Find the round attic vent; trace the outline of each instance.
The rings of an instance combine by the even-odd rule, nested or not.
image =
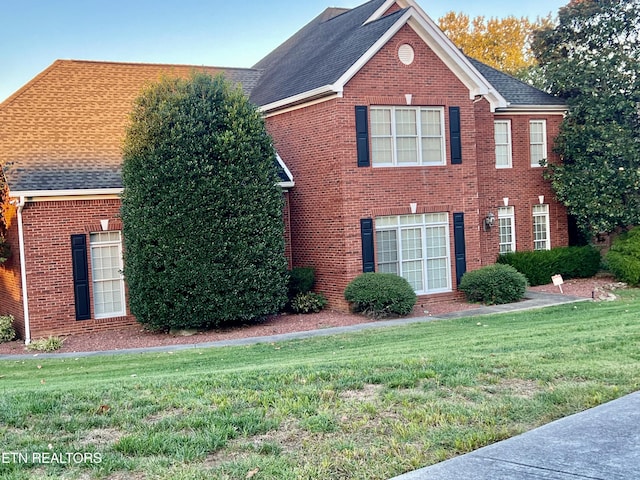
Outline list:
[[[398,52],[398,56],[401,62],[406,65],[409,65],[413,63],[415,55],[414,50],[409,44],[404,44],[399,47]]]

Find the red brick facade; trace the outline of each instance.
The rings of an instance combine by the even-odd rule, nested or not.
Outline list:
[[[489,211],[496,215],[506,196],[515,208],[516,237],[519,250],[533,249],[532,208],[542,194],[550,207],[552,246],[568,245],[567,222],[565,209],[555,201],[549,184],[542,179],[541,169],[530,167],[528,121],[532,118],[545,118],[547,122],[547,141],[550,153],[562,116],[517,115],[505,117],[494,115],[485,99],[475,102],[469,98],[469,90],[409,27],[405,26],[348,82],[342,97],[268,117],[267,124],[278,149],[297,182],[291,193],[291,239],[293,266],[314,266],[317,273],[317,290],[327,295],[333,308],[347,309],[342,293],[347,284],[363,270],[359,219],[391,215],[410,214],[410,203],[417,203],[417,213],[449,212],[452,272],[455,283],[455,263],[453,259],[453,212],[464,212],[467,271],[494,263],[499,249],[498,228],[483,231],[482,220]],[[449,130],[448,106],[460,107],[461,117],[463,160],[461,165],[451,165],[448,135],[446,166],[357,168],[354,106],[407,106],[406,94],[411,94],[412,106],[445,106],[445,132]],[[513,169],[497,169],[495,165],[494,118],[512,120]],[[410,44],[415,52],[415,61],[407,66],[399,61],[397,51],[401,44]],[[440,294],[422,298],[422,302],[446,298],[456,294],[455,289],[449,294]]]

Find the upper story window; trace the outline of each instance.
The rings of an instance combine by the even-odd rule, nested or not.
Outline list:
[[[546,124],[546,120],[532,120],[529,122],[530,136],[530,159],[532,167],[540,167],[540,160],[547,159]]]
[[[371,156],[373,166],[401,166],[442,165],[446,164],[444,125],[444,108],[440,107],[371,107],[370,112],[371,134]]]
[[[496,158],[496,168],[512,168],[512,152],[511,129],[511,121],[509,120],[494,121],[495,150]]]

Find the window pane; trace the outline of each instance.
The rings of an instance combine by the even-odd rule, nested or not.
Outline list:
[[[423,163],[442,163],[444,157],[443,155],[442,142],[440,138],[423,138],[422,143],[422,147]]]
[[[396,109],[396,135],[401,136],[408,135],[413,136],[417,136],[416,115],[415,109]]]
[[[393,162],[392,147],[392,138],[371,138],[372,153],[372,164],[390,164]]]
[[[441,112],[439,109],[435,110],[431,109],[422,109],[421,113],[422,131],[422,136],[442,136],[441,117]]]
[[[391,109],[372,108],[370,111],[371,133],[373,135],[384,135],[389,136],[392,134],[391,127]]]
[[[401,231],[402,239],[402,254],[403,260],[412,260],[422,258],[422,232],[420,228],[414,228],[410,229],[404,229]]]
[[[397,138],[397,160],[399,164],[418,164],[417,147],[417,138]]]
[[[398,259],[397,236],[396,230],[389,230],[385,231],[377,231],[376,234],[377,256],[378,264],[378,271],[385,273],[391,273],[398,274]]]
[[[94,313],[97,318],[121,315],[125,313],[124,298],[124,284],[121,273],[122,266],[121,241],[121,233],[115,230],[110,232],[98,232],[90,234],[90,244],[93,287]]]

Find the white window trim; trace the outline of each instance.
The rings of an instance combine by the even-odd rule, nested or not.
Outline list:
[[[418,107],[406,106],[387,106],[379,105],[370,107],[370,111],[379,110],[389,110],[391,119],[392,161],[384,163],[374,162],[373,157],[374,156],[373,147],[371,153],[373,167],[402,167],[437,166],[444,166],[447,162],[446,137],[444,111],[444,107],[438,106],[422,106]],[[398,137],[396,131],[396,110],[413,110],[416,112],[417,148],[417,163],[405,164],[399,164],[397,156],[397,141]],[[440,138],[442,158],[439,162],[424,162],[422,158],[422,141],[421,114],[421,110],[430,110],[439,111],[441,132]],[[370,135],[371,139],[375,138],[372,132]],[[433,139],[439,137],[429,137]]]
[[[499,144],[495,140],[496,156],[496,165],[495,165],[497,169],[503,169],[512,168],[512,143],[511,124],[511,120],[494,120],[494,141],[495,139],[495,126],[498,124],[503,124],[507,125],[507,144]],[[497,160],[497,152],[498,146],[504,146],[506,145],[508,149],[508,163],[505,165],[498,165]]]
[[[94,318],[99,319],[120,317],[126,315],[126,308],[125,289],[123,271],[123,259],[122,236],[122,232],[113,230],[119,234],[119,240],[97,241],[99,242],[90,241],[90,256],[92,272],[92,282],[94,309]],[[104,280],[96,280],[93,271],[94,267],[93,260],[94,256],[93,253],[94,249],[114,245],[118,246],[119,258],[119,267],[120,297],[122,308],[120,311],[113,312],[109,312],[102,314],[95,313],[96,297],[95,298],[96,293],[95,284],[103,281]],[[102,232],[92,232],[92,234],[107,233],[114,231],[104,231]],[[104,281],[112,281],[117,279],[109,279]]]
[[[507,207],[499,207],[498,210],[499,243],[500,248],[499,249],[501,254],[506,252],[502,252],[502,245],[510,245],[511,249],[511,253],[516,251],[516,241],[515,218],[514,206],[509,206]],[[508,220],[510,224],[511,230],[511,241],[507,243],[501,242],[502,238],[500,234],[501,224],[500,220]]]
[[[540,167],[539,160],[548,158],[547,137],[547,124],[546,119],[539,119],[535,120],[529,120],[529,151],[530,161],[531,167]],[[542,125],[542,143],[534,143],[531,137],[532,128],[531,128],[533,124],[538,124]],[[534,161],[533,156],[531,150],[533,145],[542,145],[543,154],[541,159]]]
[[[445,211],[432,214],[423,214],[400,216],[377,217],[375,231],[378,232],[396,230],[397,252],[397,262],[400,276],[402,276],[402,240],[401,230],[408,229],[422,228],[422,242],[423,260],[422,278],[423,290],[416,290],[416,294],[433,294],[453,291],[452,290],[451,257],[449,223],[449,216]],[[427,249],[427,239],[426,230],[430,227],[445,227],[446,263],[447,267],[446,271],[447,283],[445,287],[430,289],[428,285],[428,278],[426,265],[428,259],[426,255]],[[427,222],[428,215],[446,215],[446,221],[437,221]],[[401,217],[421,217],[422,221],[410,223],[401,223]],[[383,218],[388,221],[383,225],[378,225]],[[390,225],[389,223],[396,219],[396,225]],[[379,266],[376,259],[376,267]],[[376,247],[376,258],[378,253]]]
[[[551,246],[550,227],[549,204],[541,204],[539,205],[533,205],[533,226],[534,224],[533,233],[534,237],[533,239],[534,245],[534,250],[550,250]],[[545,233],[546,237],[545,242],[545,249],[536,248],[535,227],[535,219],[540,217],[544,218],[545,222]],[[536,211],[536,207],[545,207],[543,211]]]

